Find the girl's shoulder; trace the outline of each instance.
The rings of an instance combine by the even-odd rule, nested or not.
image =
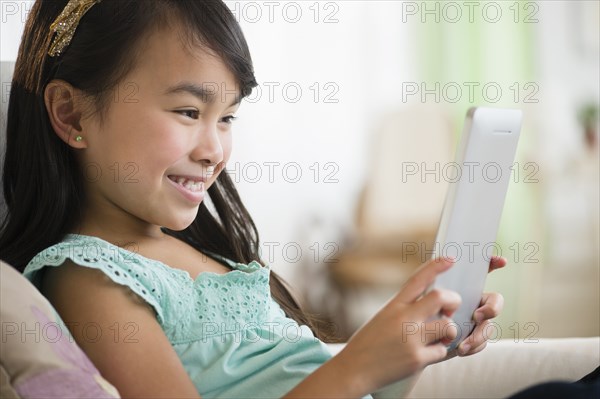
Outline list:
[[[42,270],[49,267],[59,267],[69,263],[101,271],[115,283],[127,287],[154,308],[160,320],[162,320],[163,313],[160,299],[162,294],[156,294],[163,285],[159,283],[164,279],[165,272],[152,264],[152,260],[143,257],[133,251],[110,243],[97,237],[74,234],[67,234],[62,241],[51,246],[38,253],[27,265],[24,270],[23,275],[31,281],[39,289],[41,285]]]
[[[150,260],[141,256],[134,251],[127,249],[127,246],[122,247],[110,243],[97,237],[75,234],[67,234],[62,241],[51,246],[38,253],[27,265],[23,273],[26,277],[35,282],[34,276],[44,267],[61,266],[65,261],[69,260],[78,265],[104,270],[117,277],[127,279],[133,272],[136,277],[140,277],[137,272],[142,270],[142,276],[146,276]],[[127,270],[128,274],[123,274],[122,270]]]

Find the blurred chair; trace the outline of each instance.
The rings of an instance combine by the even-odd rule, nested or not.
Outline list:
[[[371,170],[367,178],[361,203],[357,213],[358,228],[364,236],[376,239],[393,235],[404,235],[413,236],[415,232],[436,230],[447,188],[447,184],[442,176],[445,164],[453,160],[454,146],[454,133],[447,111],[444,107],[421,104],[407,107],[393,114],[389,115],[373,138],[373,142],[370,166]]]
[[[388,298],[396,292],[416,268],[430,257],[448,184],[444,176],[444,168],[453,158],[455,137],[448,113],[444,107],[421,104],[407,106],[387,116],[373,137],[368,174],[356,214],[356,234],[352,245],[341,249],[339,256],[328,264],[331,280],[341,296],[339,308],[334,318],[344,336],[348,336],[373,314]]]

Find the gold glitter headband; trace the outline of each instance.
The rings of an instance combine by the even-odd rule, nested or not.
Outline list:
[[[48,55],[52,57],[59,56],[70,43],[81,19],[93,5],[100,2],[102,0],[70,0],[62,12],[53,23],[50,28],[51,35],[55,35],[54,39],[50,48]]]

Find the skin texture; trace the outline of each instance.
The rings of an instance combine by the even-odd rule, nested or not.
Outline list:
[[[200,204],[185,198],[169,180],[168,175],[190,175],[206,177],[205,190],[213,183],[231,154],[232,140],[230,118],[238,108],[234,76],[217,56],[204,49],[183,47],[177,30],[155,33],[144,42],[137,65],[116,90],[129,93],[135,87],[135,95],[126,102],[122,96],[100,117],[87,97],[66,82],[52,81],[45,90],[46,107],[56,134],[75,151],[82,166],[88,172],[86,214],[75,232],[99,237],[113,243],[136,243],[139,254],[188,271],[192,278],[205,271],[226,272],[223,266],[205,258],[186,244],[162,233],[160,227],[181,230],[192,224]],[[59,268],[49,268],[43,277],[42,290],[71,329],[76,340],[105,378],[115,385],[123,397],[157,398],[162,397],[200,397],[158,323],[153,309],[125,287],[116,285],[100,272],[69,263]],[[291,391],[288,397],[360,397],[398,380],[414,375],[427,365],[450,357],[443,344],[455,337],[456,331],[446,327],[452,319],[424,322],[439,311],[450,317],[460,303],[458,294],[438,289],[422,297],[423,291],[438,275],[452,266],[452,261],[437,259],[426,263],[413,275],[400,292],[354,335],[342,351]],[[483,317],[467,342],[472,347],[458,355],[470,355],[483,349],[485,321],[496,316],[502,308],[502,296],[486,293],[476,314]],[[80,326],[96,322],[104,334],[92,340]],[[125,340],[125,333],[115,337],[115,326],[123,332],[127,325],[136,328],[135,342]],[[211,89],[215,97],[197,96],[190,92],[202,87]],[[501,258],[493,258],[489,270],[503,267],[507,262]],[[416,334],[407,334],[407,326],[417,326]],[[437,332],[423,336],[422,330]]]

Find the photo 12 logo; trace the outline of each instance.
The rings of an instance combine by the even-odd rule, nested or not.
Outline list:
[[[16,23],[17,22],[24,24],[27,18],[29,13],[33,7],[34,3],[33,1],[10,1],[0,0],[0,7],[2,18],[1,17],[2,24],[6,24],[10,22]]]
[[[488,103],[494,104],[502,101],[518,103],[539,103],[538,95],[539,87],[536,82],[514,82],[507,84],[492,81],[486,82],[458,82],[454,81],[444,82],[402,82],[402,102],[417,101],[424,103],[429,102],[440,103],[444,102],[453,104],[463,100],[472,103],[479,101],[479,98]]]
[[[461,2],[451,1],[423,1],[419,2],[411,1],[404,1],[402,4],[402,22],[405,23],[412,21],[417,21],[423,23],[429,23],[434,22],[457,23],[464,22],[473,23],[477,22],[494,23],[498,23],[505,20],[509,20],[515,23],[538,23],[539,21],[537,17],[539,9],[537,2],[530,1],[526,2],[518,1],[465,1]]]
[[[243,99],[244,101],[252,104],[256,103],[265,102],[271,103],[282,102],[294,104],[304,100],[310,102],[324,104],[335,104],[339,103],[339,95],[340,88],[338,84],[332,81],[322,82],[312,82],[308,84],[302,84],[298,82],[290,81],[285,82],[267,81],[261,83],[253,89],[251,94]]]
[[[508,167],[503,168],[501,165],[495,162],[464,162],[460,163],[456,162],[448,162],[444,163],[438,162],[429,163],[425,162],[403,162],[401,166],[401,179],[402,183],[417,181],[421,183],[433,182],[438,183],[443,182],[452,183],[456,183],[462,180],[469,183],[482,180],[487,183],[496,183],[500,181],[503,176],[510,175],[512,183],[540,183],[537,175],[539,171],[539,165],[534,162],[524,162],[526,163],[515,162]]]
[[[275,263],[280,256],[285,262],[292,263],[297,263],[301,261],[305,258],[308,261],[318,263],[339,263],[338,257],[340,250],[340,245],[336,242],[331,241],[327,242],[313,242],[308,245],[292,241],[286,242],[264,241],[259,248],[259,253],[262,259],[269,263]]]
[[[502,326],[494,321],[488,321],[482,332],[483,336],[488,343],[495,343],[502,339],[512,339],[514,343],[534,344],[540,342],[536,336],[540,330],[540,325],[535,322],[527,322],[523,323],[515,322],[508,327],[509,332],[503,330]],[[445,323],[438,323],[433,321],[428,323],[407,322],[402,323],[402,341],[407,342],[410,337],[418,336],[424,342],[431,342],[431,337],[445,336],[449,330],[454,330],[458,335],[462,335],[463,330],[470,332],[473,327],[471,323],[465,323],[461,325],[455,322]]]
[[[51,343],[64,342],[75,343],[73,336],[76,333],[85,343],[96,343],[103,337],[110,340],[115,343],[137,343],[140,341],[135,337],[139,330],[139,325],[133,321],[122,323],[115,322],[110,325],[103,327],[100,323],[92,321],[84,323],[72,322],[65,322],[64,325],[69,330],[65,330],[59,322],[49,320],[43,312],[35,308],[34,312],[36,317],[46,320],[33,322],[21,322],[21,323],[6,321],[2,321],[1,326],[2,334],[2,343],[5,344],[13,340],[17,340],[22,343],[35,343],[46,342]]]
[[[340,9],[340,3],[331,1],[302,1],[298,2],[294,1],[264,1],[260,2],[254,1],[225,1],[238,22],[243,22],[252,24],[261,23],[271,23],[282,22],[294,24],[303,21],[310,21],[314,23],[334,24],[339,22],[338,16]]]
[[[439,243],[432,244],[424,242],[416,242],[404,241],[401,246],[402,252],[402,262],[405,263],[410,259],[419,258],[422,264],[432,257],[445,257],[450,256],[454,258],[456,262],[463,262],[468,264],[482,259],[489,262],[493,255],[506,257],[510,261],[516,263],[540,263],[538,256],[540,249],[540,245],[535,241],[519,242],[516,241],[504,247],[496,242],[479,242],[475,241],[465,242],[448,242],[443,245]]]
[[[302,181],[310,181],[314,183],[340,183],[337,175],[340,169],[339,165],[334,162],[315,162],[309,165],[305,165],[292,161],[288,162],[270,161],[257,162],[253,161],[243,163],[235,161],[227,164],[225,171],[235,183],[245,182],[246,183],[273,183],[277,182],[294,183],[298,183]]]

